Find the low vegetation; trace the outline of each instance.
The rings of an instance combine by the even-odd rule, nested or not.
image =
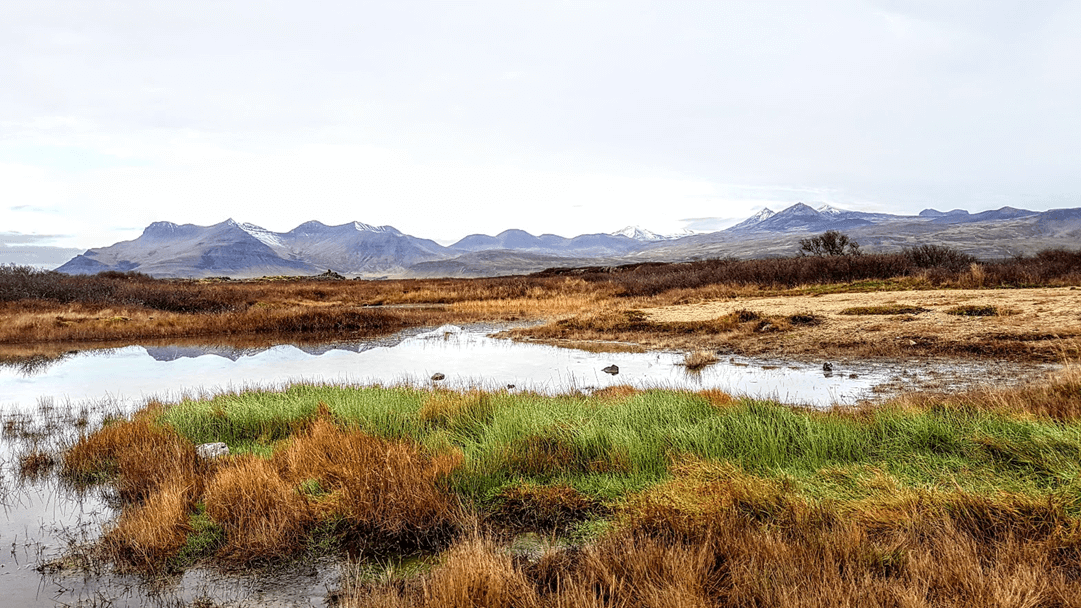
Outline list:
[[[254,337],[322,340],[376,335],[411,326],[486,321],[557,318],[563,316],[750,295],[937,288],[1003,288],[1081,285],[1081,251],[1048,250],[1034,256],[977,262],[948,247],[924,245],[895,254],[829,255],[753,260],[721,259],[682,263],[644,263],[613,267],[554,269],[526,276],[471,279],[352,281],[309,278],[240,281],[220,280],[159,280],[135,273],[108,272],[90,276],[72,276],[15,266],[0,266],[0,344],[66,343],[210,337],[234,340]]]
[[[715,353],[705,350],[696,350],[686,355],[684,359],[683,364],[688,370],[697,371],[715,363],[719,360]]]
[[[929,311],[928,309],[916,306],[897,304],[889,304],[891,305],[875,306],[852,307],[841,310],[840,314],[847,315],[902,315],[917,314]]]
[[[960,316],[977,317],[998,316],[1009,313],[993,305],[959,305],[948,309],[946,313],[952,315]]]
[[[202,561],[249,564],[329,550],[374,557],[418,551],[441,555],[434,565],[410,573],[372,571],[369,561],[344,583],[342,603],[359,606],[480,606],[1015,605],[1074,605],[1081,592],[1081,458],[1081,369],[1072,366],[1044,384],[1016,390],[989,390],[963,395],[910,397],[879,407],[818,411],[732,397],[716,391],[698,393],[613,387],[590,396],[379,388],[292,387],[282,391],[253,391],[148,408],[128,420],[116,420],[85,436],[65,453],[62,468],[69,480],[115,486],[125,508],[102,541],[102,554],[127,567],[153,570],[180,568]],[[195,443],[225,441],[233,455],[208,462],[193,456]],[[532,552],[514,552],[511,538],[527,531],[556,540]]]

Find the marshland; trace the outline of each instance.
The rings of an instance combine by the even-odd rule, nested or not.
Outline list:
[[[131,273],[77,277],[16,267],[0,268],[0,357],[11,386],[70,382],[62,395],[28,393],[4,404],[3,501],[6,509],[4,587],[27,603],[103,605],[243,605],[269,602],[353,606],[1069,606],[1081,604],[1081,374],[1077,361],[1081,316],[1081,252],[1055,251],[997,261],[980,261],[926,247],[895,254],[690,262],[557,270],[517,277],[372,281],[269,278],[261,280],[162,280]],[[529,384],[534,372],[502,377],[483,363],[531,356],[508,346],[458,378],[446,367],[473,348],[496,343],[575,355],[593,374]],[[788,369],[813,371],[814,383],[873,381],[884,388],[847,401],[787,397],[782,385],[752,389],[717,380],[725,365],[762,377]],[[172,348],[191,370],[191,384],[181,384],[178,367],[145,367],[130,355]],[[244,376],[228,362],[251,361],[251,369],[298,369],[297,378]],[[365,375],[395,353],[404,352],[401,377]],[[76,394],[92,377],[115,378],[107,394]],[[226,443],[227,457],[200,457],[197,445]],[[236,384],[207,384],[220,364]],[[919,369],[946,370],[938,382],[920,381]],[[157,379],[152,389],[125,381],[138,373]],[[433,353],[444,358],[409,369],[405,363]],[[69,365],[98,364],[79,378]],[[663,364],[668,381],[646,375]],[[459,344],[472,330],[477,344]],[[599,371],[614,361],[618,375]]]

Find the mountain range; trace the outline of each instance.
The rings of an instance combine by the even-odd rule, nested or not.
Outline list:
[[[663,236],[634,226],[611,233],[584,234],[570,238],[549,234],[537,236],[516,228],[494,235],[472,234],[449,246],[406,234],[390,226],[374,226],[358,222],[329,226],[312,220],[281,234],[231,219],[211,226],[154,222],[138,238],[86,251],[56,269],[69,274],[91,274],[104,271],[136,271],[159,277],[229,276],[237,278],[276,275],[314,275],[330,270],[343,275],[360,277],[413,276],[488,276],[529,272],[555,266],[612,265],[642,261],[679,261],[721,256],[760,257],[795,254],[799,238],[832,229],[841,230],[859,242],[864,251],[890,251],[927,242],[952,246],[985,259],[1027,253],[1050,247],[1076,247],[1081,241],[1081,208],[1037,212],[1009,207],[974,214],[964,210],[940,211],[931,208],[912,216],[842,210],[827,205],[817,209],[800,202],[779,212],[766,209],[727,229],[710,233]]]

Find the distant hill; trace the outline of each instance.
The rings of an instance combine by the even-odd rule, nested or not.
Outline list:
[[[983,212],[925,210],[914,216],[862,212],[798,203],[778,212],[766,209],[723,231],[682,236],[663,236],[634,226],[609,234],[587,234],[569,238],[551,234],[534,235],[514,228],[492,236],[474,233],[447,247],[430,240],[405,234],[390,226],[373,226],[359,222],[330,226],[312,220],[284,233],[272,232],[255,225],[230,220],[211,226],[154,222],[136,239],[86,251],[56,269],[69,274],[90,274],[109,270],[136,271],[160,277],[312,275],[330,270],[346,276],[487,276],[526,273],[557,266],[612,265],[644,261],[678,261],[726,256],[747,258],[792,255],[798,251],[798,239],[830,229],[841,230],[860,243],[864,252],[892,251],[924,243],[948,245],[985,259],[1032,253],[1051,247],[1077,248],[1081,242],[1081,209],[1057,209],[1039,212],[1009,207]]]

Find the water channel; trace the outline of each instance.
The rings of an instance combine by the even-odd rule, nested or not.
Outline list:
[[[0,449],[0,606],[175,606],[206,598],[211,604],[236,606],[319,605],[337,584],[337,564],[325,563],[290,568],[288,572],[225,574],[195,568],[179,578],[150,583],[134,575],[39,567],[64,555],[75,543],[92,541],[116,514],[111,499],[100,491],[81,493],[62,487],[54,475],[32,480],[20,475],[18,460],[29,446],[49,450],[105,412],[128,412],[154,397],[165,401],[250,388],[277,388],[297,382],[355,385],[410,385],[536,391],[545,393],[590,392],[607,386],[625,384],[641,388],[718,389],[737,395],[817,407],[874,401],[911,388],[947,390],[1041,379],[1053,366],[922,361],[864,362],[831,361],[832,371],[823,370],[823,362],[763,360],[727,356],[699,372],[689,372],[682,364],[682,352],[592,352],[504,340],[488,335],[499,327],[450,327],[411,331],[375,340],[316,345],[282,345],[265,347],[151,345],[73,352],[53,360],[0,366],[0,406],[5,424]],[[618,375],[601,371],[612,364],[618,367]],[[445,379],[432,381],[437,372]]]

